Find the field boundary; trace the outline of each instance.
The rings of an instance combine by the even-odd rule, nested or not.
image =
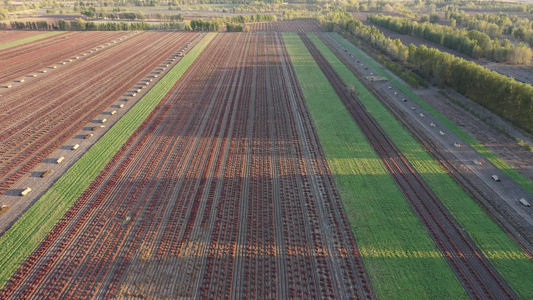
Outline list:
[[[429,155],[422,146],[368,90],[362,84],[359,80],[316,35],[311,35],[311,39],[317,46],[347,84],[353,84],[359,93],[359,97],[366,108],[374,117],[428,184],[452,215],[462,226],[491,263],[521,297],[533,293],[527,280],[521,279],[526,274],[533,276],[529,259],[515,243],[452,178],[443,170],[436,160]]]
[[[0,249],[10,249],[0,252],[0,288],[4,286],[8,279],[25,259],[38,245],[102,170],[115,154],[142,123],[207,46],[217,33],[208,34],[184,57],[136,104],[70,168],[57,181],[28,211],[23,214],[20,218],[0,239]]]
[[[53,36],[67,32],[65,31],[55,31],[53,32],[49,32],[42,34],[22,39],[3,44],[0,44],[0,50],[4,50],[13,47],[31,42],[45,38]]]
[[[416,102],[423,108],[430,113],[444,125],[488,160],[532,195],[533,195],[533,182],[532,182],[513,168],[503,160],[491,151],[489,150],[478,141],[460,128],[413,92],[387,71],[373,60],[368,58],[366,54],[336,33],[329,34],[346,47],[357,54],[363,61],[371,66],[382,76],[386,77],[389,81],[393,85]]]

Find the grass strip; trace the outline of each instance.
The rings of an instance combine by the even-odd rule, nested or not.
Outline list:
[[[284,40],[294,67],[315,127],[342,200],[352,229],[354,233],[373,287],[379,299],[465,299],[469,297],[421,224],[397,186],[355,122],[342,103],[299,37],[294,34],[283,34]]]
[[[382,67],[360,50],[336,33],[333,33],[332,36],[344,46],[348,48],[358,56],[363,61],[376,70],[377,73],[382,76],[387,78],[393,85],[419,104],[424,109],[430,113],[449,129],[465,142],[467,143],[489,161],[526,190],[533,195],[533,182],[520,173],[491,151],[486,148],[478,141],[452,122],[413,92],[406,86]]]
[[[16,46],[34,41],[52,36],[60,34],[66,32],[64,31],[52,31],[54,32],[49,32],[42,34],[18,40],[3,44],[0,44],[0,50],[2,50]]]
[[[184,57],[136,104],[71,167],[64,175],[60,177],[54,185],[0,238],[0,264],[0,288],[4,286],[7,281],[19,267],[26,257],[30,255],[56,224],[103,169],[127,140],[142,123],[212,40],[216,34],[208,34]]]
[[[521,250],[485,213],[477,204],[440,166],[393,116],[361,83],[356,77],[336,56],[315,34],[308,34],[311,39],[346,83],[354,86],[358,92],[358,96],[365,107],[373,116],[391,139],[428,184],[453,216],[473,239],[492,264],[521,298],[533,295],[533,286],[530,281],[533,276],[533,263]]]

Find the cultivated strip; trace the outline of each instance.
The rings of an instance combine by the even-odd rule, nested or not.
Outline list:
[[[356,236],[376,293],[380,298],[403,298],[407,299],[426,298],[451,298],[455,299],[467,297],[465,291],[415,215],[402,194],[388,173],[385,167],[337,96],[326,78],[298,36],[286,34],[284,38],[286,44],[307,104],[310,109],[314,124],[341,195],[352,229]]]
[[[346,85],[332,67],[306,35],[302,34],[300,36],[345,105],[364,132],[376,151],[380,156],[391,174],[432,237],[469,294],[473,297],[502,299],[507,298],[516,298],[516,295],[491,265],[472,240],[467,236],[420,176],[393,143],[388,138],[378,124],[370,115],[356,97],[348,90]]]
[[[0,259],[0,286],[4,286],[8,279],[23,261],[36,247],[79,196],[89,185],[128,138],[142,122],[203,50],[215,35],[213,34],[208,35],[185,57],[135,106],[120,120],[98,142],[55,183],[53,187],[30,208],[0,239],[0,248],[11,250],[7,252],[2,252]],[[4,289],[1,293],[9,293]]]

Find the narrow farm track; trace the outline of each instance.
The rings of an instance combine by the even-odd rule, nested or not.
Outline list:
[[[194,37],[193,33],[182,34],[166,33],[146,33],[117,45],[92,56],[72,63],[64,68],[42,76],[31,84],[19,89],[14,88],[3,95],[0,102],[0,113],[4,114],[0,120],[3,130],[0,134],[0,193],[4,192],[52,151],[58,147],[75,132],[88,124],[107,106],[127,91],[181,46]]]
[[[0,83],[2,83],[19,78],[46,67],[80,54],[80,53],[100,45],[100,44],[110,42],[124,36],[125,32],[69,32],[66,33],[10,48],[0,51],[0,68],[2,71],[0,74]]]
[[[481,299],[513,299],[517,297],[511,289],[491,265],[474,243],[466,234],[403,155],[394,145],[364,107],[347,89],[344,83],[328,62],[305,34],[300,34],[300,36],[348,110],[358,124],[373,147],[408,200],[413,209],[424,225],[437,246],[472,298]]]
[[[0,292],[0,298],[127,298],[132,297],[175,298],[309,298],[374,299],[373,294],[356,245],[315,133],[282,40],[278,34],[239,33],[218,35],[131,138]]]

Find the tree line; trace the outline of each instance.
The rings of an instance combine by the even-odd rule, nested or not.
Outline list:
[[[506,39],[501,42],[496,38],[492,39],[486,34],[477,30],[472,30],[456,29],[449,26],[434,24],[428,22],[422,23],[406,18],[386,16],[379,14],[368,15],[368,20],[372,23],[399,33],[409,35],[413,35],[426,40],[460,52],[474,58],[483,57],[493,61],[514,64],[520,64],[527,65],[531,63],[531,59],[533,52],[527,45],[521,43],[517,45],[513,45],[510,41]]]
[[[147,30],[151,29],[149,24],[141,22],[134,22],[130,23],[122,22],[108,22],[102,23],[88,22],[80,18],[73,20],[60,20],[52,22],[43,21],[33,22],[22,22],[14,21],[10,22],[11,29],[18,30],[51,30],[70,31],[68,30],[77,31],[117,31],[140,30]]]
[[[413,69],[420,75],[440,85],[448,86],[507,120],[516,126],[525,130],[533,134],[533,85],[518,82],[513,79],[490,70],[474,62],[469,61],[424,45],[418,46],[411,44],[407,46],[398,39],[394,40],[387,37],[378,29],[373,26],[367,26],[349,16],[339,19],[334,22],[330,19],[319,19],[326,27],[338,29],[361,40],[402,64],[407,68]]]

